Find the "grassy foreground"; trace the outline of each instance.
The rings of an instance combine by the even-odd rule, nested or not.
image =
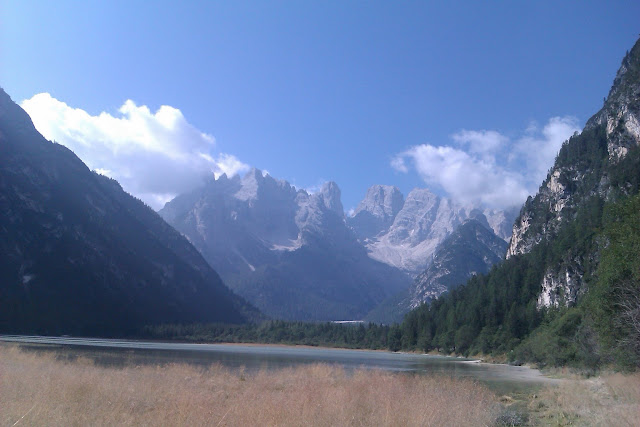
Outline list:
[[[640,421],[640,373],[625,375],[614,373],[586,379],[582,378],[567,379],[558,386],[545,389],[538,395],[531,396],[528,403],[528,412],[532,425],[573,426],[638,426]]]
[[[143,366],[116,368],[96,366],[89,360],[79,359],[71,363],[55,359],[55,355],[25,352],[16,347],[0,346],[0,425],[178,425],[249,426],[253,425],[392,426],[445,425],[484,426],[494,424],[500,409],[494,394],[479,384],[466,380],[456,380],[445,377],[401,375],[378,371],[363,370],[347,373],[339,368],[321,364],[274,371],[263,371],[253,374],[231,371],[219,366],[203,369],[187,365]]]

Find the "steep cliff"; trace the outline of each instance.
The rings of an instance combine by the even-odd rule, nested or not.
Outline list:
[[[516,220],[506,258],[529,253],[536,244],[554,239],[565,225],[575,221],[580,210],[587,209],[590,205],[607,203],[634,192],[633,171],[627,170],[634,159],[627,159],[629,152],[640,144],[640,47],[637,43],[624,58],[602,109],[588,120],[582,133],[574,135],[563,145],[554,164],[535,197],[528,199]],[[563,255],[562,267],[550,265],[547,270],[539,300],[540,305],[556,305],[561,303],[557,295],[563,295],[565,305],[574,303],[577,295],[584,292],[585,283],[582,257],[568,252]]]

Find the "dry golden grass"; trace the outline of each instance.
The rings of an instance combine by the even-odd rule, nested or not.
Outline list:
[[[640,421],[640,372],[632,375],[611,374],[589,379],[566,380],[557,387],[553,387],[546,389],[536,398],[529,403],[529,410],[538,420],[540,424],[558,426],[572,425],[585,426],[638,426]]]
[[[186,365],[152,366],[115,368],[96,366],[89,360],[57,361],[54,355],[25,352],[15,347],[0,346],[0,425],[117,425],[156,426],[160,425],[265,426],[431,426],[459,426],[492,425],[499,410],[495,396],[485,388],[471,381],[439,377],[402,375],[378,371],[360,370],[350,374],[339,368],[326,365],[316,365],[250,374],[230,371],[219,366],[205,370]]]

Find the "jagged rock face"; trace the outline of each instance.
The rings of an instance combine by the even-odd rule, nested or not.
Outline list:
[[[389,228],[404,205],[404,197],[397,187],[381,185],[374,185],[368,189],[366,196],[359,204],[349,222],[359,238],[364,239],[377,236],[381,232]]]
[[[337,215],[341,217],[344,215],[344,210],[343,206],[341,202],[341,192],[338,186],[335,182],[329,181],[331,182],[324,183],[319,193],[317,193],[320,199],[323,203],[325,208],[333,212]]]
[[[487,219],[483,217],[468,220],[464,223],[440,245],[433,258],[433,262],[423,273],[418,276],[410,289],[409,309],[413,309],[424,303],[437,298],[443,293],[463,283],[474,274],[486,274],[492,266],[502,260],[507,246],[506,242],[494,234],[488,226]]]
[[[354,230],[368,250],[371,258],[398,268],[414,276],[425,270],[439,244],[466,220],[474,216],[473,212],[480,212],[475,207],[461,205],[436,195],[427,189],[413,189],[401,205],[402,196],[397,188],[385,186],[375,186],[370,188],[353,217],[347,219],[348,223]],[[507,238],[515,214],[515,210],[492,210],[486,209],[480,214],[487,225],[503,238]],[[372,218],[376,218],[377,222],[373,223]]]
[[[285,181],[278,180],[253,168],[243,177],[211,179],[201,189],[176,197],[159,212],[165,219],[188,237],[230,286],[269,315],[280,318],[300,320],[328,320],[357,319],[389,295],[409,285],[409,280],[403,273],[369,258],[351,230],[346,226],[340,190],[334,182],[325,183],[318,193],[310,194],[303,190],[297,190]]]
[[[117,182],[92,172],[66,147],[47,141],[37,132],[27,114],[0,89],[0,236],[0,330],[19,332],[93,334],[123,334],[151,324],[177,322],[244,322],[247,314],[258,313],[229,290],[192,245],[143,203],[124,192]]]
[[[585,129],[594,128],[598,126],[605,126],[608,139],[608,151],[610,158],[614,160],[625,156],[631,146],[640,144],[640,80],[638,44],[625,56],[615,78],[611,89],[602,109],[587,122]]]
[[[331,224],[344,222],[339,188],[332,182],[324,184],[319,192],[312,194],[294,188],[287,181],[277,180],[255,168],[241,178],[236,176],[230,179],[223,175],[217,179],[211,179],[205,186],[190,193],[179,196],[170,202],[159,212],[162,217],[183,232],[210,261],[219,268],[223,277],[255,271],[255,266],[272,262],[276,251],[291,251],[300,248],[312,236],[332,233]]]
[[[564,265],[559,268],[550,269],[545,273],[542,284],[542,291],[538,297],[537,304],[538,309],[563,306],[567,307],[575,305],[580,294],[585,293],[585,287],[583,287],[583,280],[584,274],[581,268],[581,261],[576,257],[572,262]]]
[[[473,275],[487,273],[493,265],[499,262],[503,259],[507,244],[504,240],[495,235],[486,218],[481,212],[475,211],[472,219],[467,220],[461,225],[439,245],[428,268],[418,275],[409,289],[398,296],[387,301],[368,316],[369,320],[385,323],[401,321],[404,314],[424,303],[430,302],[446,292],[464,283]]]
[[[510,240],[506,256],[507,259],[516,255],[527,253],[532,249],[533,244],[539,243],[531,240],[524,240],[530,226],[531,216],[527,211],[521,213],[513,227],[512,236]]]
[[[554,233],[565,219],[564,210],[567,206],[576,207],[576,202],[572,197],[572,193],[568,188],[570,183],[572,187],[578,186],[586,173],[572,167],[560,167],[552,170],[538,192],[534,199],[528,199],[514,225],[512,235],[506,257],[507,259],[515,255],[528,253],[534,246],[542,241],[546,236]],[[530,232],[531,223],[539,217],[542,210],[549,213],[544,215],[549,218],[540,228],[540,232]]]

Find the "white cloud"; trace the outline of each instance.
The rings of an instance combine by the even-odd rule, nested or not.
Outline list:
[[[478,131],[462,130],[452,135],[452,139],[460,145],[469,147],[469,151],[476,154],[482,154],[487,153],[492,154],[494,153],[508,142],[508,138],[495,131],[490,131],[484,130]]]
[[[393,158],[390,165],[395,169],[404,173],[408,172],[407,161],[411,161],[417,172],[428,185],[439,187],[454,199],[466,203],[480,203],[488,207],[503,208],[521,204],[527,196],[536,190],[551,166],[562,143],[578,130],[576,119],[571,117],[554,117],[540,130],[529,125],[524,136],[513,142],[507,137],[495,131],[486,131],[463,130],[451,136],[456,146],[447,145],[441,146],[426,144],[415,146]]]
[[[248,169],[246,165],[231,154],[214,154],[215,142],[213,137],[198,130],[186,120],[180,110],[169,106],[161,106],[154,114],[145,106],[138,106],[131,100],[126,101],[115,116],[105,112],[93,116],[78,108],[73,108],[44,92],[20,103],[31,117],[36,127],[46,138],[67,146],[86,163],[89,168],[119,181],[123,188],[157,209],[177,194],[190,190],[202,182],[203,177],[212,173],[218,176],[224,173],[230,176]]]
[[[494,161],[486,161],[459,149],[447,146],[436,147],[432,145],[424,144],[414,147],[398,156],[402,158],[408,158],[412,160],[417,171],[427,184],[441,187],[445,191],[454,199],[466,203],[481,203],[488,206],[497,206],[504,207],[514,205],[521,202],[528,195],[520,176],[497,166]]]
[[[391,162],[391,166],[398,171],[403,173],[407,173],[408,169],[406,165],[404,160],[404,156],[400,155],[393,158],[392,158]]]
[[[579,131],[578,120],[574,117],[566,116],[568,117],[555,117],[551,118],[541,131],[535,123],[530,124],[525,135],[517,141],[511,157],[514,158],[523,158],[526,162],[529,173],[529,180],[532,185],[538,185],[544,180],[556,157],[562,145],[570,136]]]

